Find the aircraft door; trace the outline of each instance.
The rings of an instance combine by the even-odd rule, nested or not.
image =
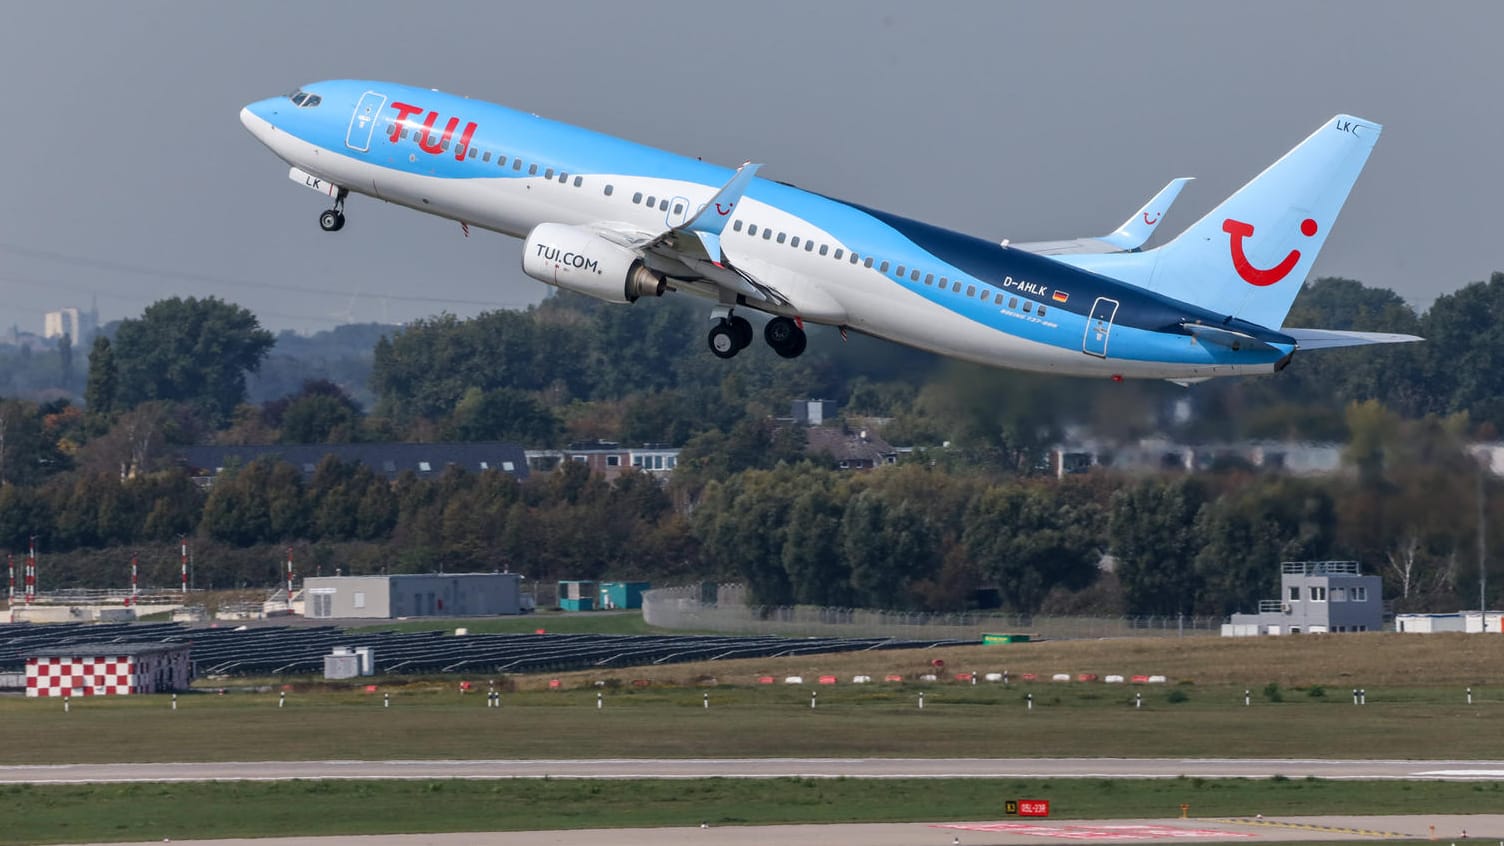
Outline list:
[[[348,148],[362,152],[368,152],[380,111],[387,101],[385,96],[375,92],[368,91],[363,94],[352,115],[347,133],[346,143]]]
[[[1106,358],[1108,341],[1114,317],[1119,305],[1117,300],[1099,296],[1095,301],[1088,319],[1083,340],[1083,352],[1089,355]]]

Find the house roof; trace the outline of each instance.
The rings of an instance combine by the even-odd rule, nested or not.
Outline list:
[[[305,476],[311,476],[319,463],[328,455],[346,462],[359,462],[377,474],[393,480],[409,470],[421,478],[438,477],[450,466],[457,466],[475,473],[489,469],[507,472],[520,480],[528,476],[527,460],[523,449],[515,444],[500,442],[478,442],[474,443],[378,443],[291,445],[248,445],[232,446],[204,445],[179,448],[178,455],[189,467],[211,476],[230,465],[243,465],[264,457],[274,457],[300,468]]]
[[[896,456],[896,450],[879,436],[868,431],[854,433],[831,427],[811,427],[806,430],[806,454],[828,453],[838,461],[855,462],[876,465],[884,464]]]
[[[28,658],[49,658],[139,656],[169,653],[189,650],[189,645],[185,643],[126,643],[115,643],[78,644],[63,646],[38,648],[27,653]]]

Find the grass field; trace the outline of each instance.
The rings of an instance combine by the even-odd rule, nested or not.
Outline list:
[[[1272,702],[1258,689],[1247,708],[1239,686],[1170,685],[1141,689],[1097,684],[969,685],[848,685],[818,689],[818,709],[810,709],[810,686],[583,688],[503,694],[501,709],[487,709],[484,689],[461,696],[452,684],[392,688],[392,707],[383,707],[383,693],[292,689],[283,708],[277,692],[184,695],[173,712],[166,696],[78,699],[65,714],[60,700],[0,699],[0,743],[8,763],[326,759],[858,756],[923,757],[1151,757],[1504,758],[1504,690],[1477,688],[1471,707],[1454,688],[1368,689],[1366,706],[1353,706],[1347,690],[1312,698],[1310,690],[1280,689],[1284,701]],[[916,707],[919,690],[926,692],[924,710]],[[1143,708],[1135,708],[1134,693],[1143,693]]]
[[[1050,799],[1053,819],[1175,818],[1184,802],[1194,817],[1313,814],[1471,813],[1504,807],[1504,789],[1498,784],[1332,782],[1278,779],[1255,781],[1178,779],[1165,781],[894,780],[873,791],[870,782],[841,779],[613,781],[554,780],[366,782],[357,781],[13,787],[0,788],[0,805],[25,812],[9,814],[0,842],[11,844],[261,836],[624,827],[907,821],[1002,820],[1004,799]]]

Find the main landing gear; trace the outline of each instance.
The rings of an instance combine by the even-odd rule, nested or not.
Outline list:
[[[713,354],[722,359],[730,359],[750,344],[754,336],[751,324],[745,318],[729,313],[716,321],[707,338],[708,345]],[[807,345],[807,336],[797,322],[787,317],[776,317],[769,321],[764,330],[764,340],[781,357],[794,358],[803,353]]]
[[[332,232],[341,230],[345,224],[344,202],[348,193],[347,189],[340,189],[336,197],[333,208],[323,211],[320,216],[319,225],[323,231]]]

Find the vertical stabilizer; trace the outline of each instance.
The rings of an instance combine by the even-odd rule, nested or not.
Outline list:
[[[1093,258],[1090,269],[1212,310],[1272,328],[1280,327],[1380,134],[1381,125],[1349,115],[1338,115],[1327,121],[1310,136],[1168,244],[1135,256]]]

